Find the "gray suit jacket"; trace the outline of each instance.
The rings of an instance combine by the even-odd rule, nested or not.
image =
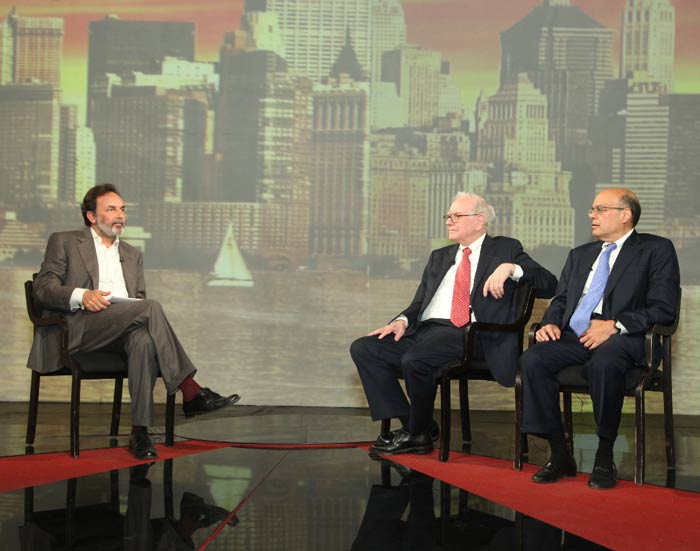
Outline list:
[[[99,283],[98,261],[91,231],[87,228],[83,230],[53,233],[49,238],[43,262],[34,282],[34,290],[35,298],[44,309],[43,315],[47,317],[59,313],[67,319],[69,338],[69,350],[78,350],[82,337],[85,313],[82,309],[71,312],[69,303],[72,292],[77,288],[96,289]],[[50,372],[59,369],[60,334],[57,327],[46,327],[36,329],[27,367],[42,373]],[[128,296],[136,298],[146,298],[142,253],[138,249],[120,240],[119,251]]]

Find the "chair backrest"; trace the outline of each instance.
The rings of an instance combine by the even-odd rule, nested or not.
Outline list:
[[[31,321],[32,321],[36,326],[41,318],[41,310],[36,302],[34,298],[33,289],[33,280],[27,280],[24,284],[27,313]]]

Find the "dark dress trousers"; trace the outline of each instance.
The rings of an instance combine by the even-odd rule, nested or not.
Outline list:
[[[602,248],[600,241],[583,245],[570,251],[561,275],[556,293],[542,320],[541,325],[554,324],[563,330],[561,340],[543,342],[529,348],[520,359],[523,376],[523,431],[540,435],[563,434],[563,427],[560,415],[558,373],[564,366],[582,364],[590,389],[598,435],[611,439],[616,438],[624,396],[626,371],[644,363],[644,336],[648,326],[656,323],[669,324],[675,320],[680,280],[678,261],[673,244],[667,239],[634,231],[623,244],[611,271],[605,288],[600,319],[619,321],[629,333],[614,335],[592,351],[585,348],[568,324],[582,294],[586,280]]]
[[[142,253],[122,240],[119,241],[119,251],[128,297],[143,299],[137,302],[114,303],[105,310],[96,313],[80,309],[70,312],[70,298],[74,288],[96,289],[99,284],[98,260],[91,230],[85,230],[54,233],[50,236],[42,265],[34,283],[35,297],[44,309],[44,315],[61,314],[67,319],[70,351],[120,350],[126,355],[128,362],[128,380],[131,399],[133,424],[147,426],[152,418],[153,406],[152,392],[157,376],[161,373],[169,393],[176,392],[181,382],[196,370],[173,331],[160,304],[146,297]],[[36,329],[27,367],[42,373],[54,371],[59,368],[57,327]]]
[[[351,344],[351,355],[357,367],[374,420],[410,416],[409,429],[414,435],[427,430],[431,421],[437,384],[438,368],[463,356],[463,329],[456,327],[448,320],[428,320],[419,323],[420,316],[429,304],[443,279],[454,262],[459,245],[455,244],[432,251],[412,303],[400,315],[405,315],[409,322],[405,335],[396,343],[393,333],[380,340],[375,336],[362,337]],[[510,279],[506,281],[503,298],[484,297],[482,291],[485,281],[501,263],[515,263],[523,269],[522,281],[532,283],[538,297],[551,297],[557,285],[556,277],[529,257],[518,240],[506,237],[493,237],[486,235],[483,242],[471,292],[471,307],[478,321],[494,323],[512,323],[515,318],[515,291],[517,284]],[[504,386],[513,386],[518,358],[518,343],[515,335],[502,335],[478,334],[478,344],[496,380]],[[398,374],[404,377],[408,395],[408,401],[399,383]]]

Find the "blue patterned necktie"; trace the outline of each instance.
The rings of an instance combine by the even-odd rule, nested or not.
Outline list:
[[[610,270],[609,265],[610,255],[617,245],[613,243],[605,246],[599,257],[597,267],[587,293],[585,295],[576,308],[569,322],[570,328],[579,336],[589,328],[591,316],[596,306],[600,301],[603,295],[607,282]]]

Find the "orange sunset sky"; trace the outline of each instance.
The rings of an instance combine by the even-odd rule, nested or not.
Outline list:
[[[488,96],[497,90],[500,59],[499,34],[540,4],[542,0],[403,0],[409,41],[441,52],[444,59],[450,60],[454,78],[461,90],[463,98],[470,110],[481,88]],[[111,13],[127,19],[191,21],[196,24],[196,55],[198,60],[209,61],[217,59],[219,46],[226,31],[238,28],[244,0],[74,0],[17,0],[13,2],[1,0],[0,15],[3,19],[12,5],[16,5],[19,15],[34,16],[57,16],[65,19],[63,76],[64,102],[83,105],[85,97],[88,23]],[[696,0],[671,0],[676,9],[676,62],[675,91],[681,93],[700,93],[700,2]],[[625,0],[571,0],[573,4],[615,32],[614,70],[617,70],[617,53],[621,15]]]

